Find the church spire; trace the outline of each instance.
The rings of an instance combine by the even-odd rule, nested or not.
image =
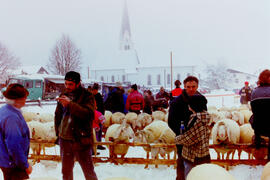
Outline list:
[[[131,33],[129,20],[127,4],[127,0],[124,0],[124,7],[122,17],[122,23],[120,33],[120,50],[124,50],[127,51],[133,49],[133,43],[131,37]]]

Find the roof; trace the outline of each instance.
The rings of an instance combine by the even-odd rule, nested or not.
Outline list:
[[[32,65],[34,66],[22,66],[18,68],[18,69],[14,71],[14,74],[38,74],[36,73],[43,74],[49,74],[47,70],[44,67],[36,65]]]

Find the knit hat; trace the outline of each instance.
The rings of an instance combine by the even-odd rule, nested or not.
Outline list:
[[[68,71],[70,72],[67,72],[65,76],[65,80],[70,81],[72,81],[76,83],[77,84],[81,81],[80,74],[78,72],[72,71]]]
[[[3,93],[4,97],[6,97],[8,99],[17,99],[27,97],[29,94],[28,90],[21,85],[22,84],[13,83],[12,85],[11,83]]]
[[[248,85],[250,83],[247,81],[245,81],[245,84]]]

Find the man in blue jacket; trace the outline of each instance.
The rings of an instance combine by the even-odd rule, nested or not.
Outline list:
[[[27,179],[30,177],[28,176],[32,171],[32,167],[28,163],[27,159],[29,151],[30,141],[29,129],[24,119],[20,110],[25,104],[27,97],[29,93],[22,85],[18,84],[10,84],[7,89],[3,93],[4,97],[6,98],[7,104],[0,108],[0,167],[3,172],[4,180],[20,180]]]

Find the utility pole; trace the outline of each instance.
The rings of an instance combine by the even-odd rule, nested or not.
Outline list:
[[[172,65],[173,67],[172,62],[172,50],[170,54],[170,58],[171,72],[171,90],[172,92],[173,84],[173,69]]]

